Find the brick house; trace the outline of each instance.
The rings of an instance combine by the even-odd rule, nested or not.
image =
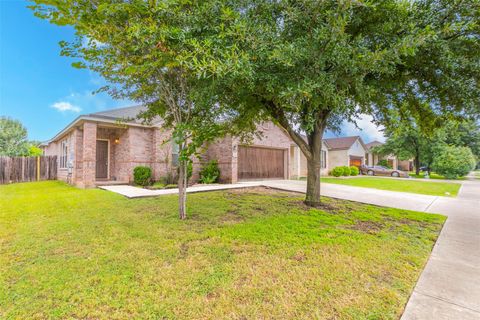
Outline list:
[[[58,178],[80,187],[87,188],[102,184],[120,184],[131,183],[133,179],[133,169],[137,166],[148,166],[152,168],[153,178],[157,180],[168,175],[176,174],[177,149],[170,141],[170,132],[162,127],[160,119],[147,125],[138,120],[132,120],[144,107],[136,106],[88,114],[79,116],[53,138],[42,146],[45,155],[58,155]],[[209,145],[200,160],[194,160],[193,173],[193,180],[197,180],[202,161],[217,160],[221,171],[220,183],[234,183],[240,180],[265,179],[288,179],[299,175],[301,164],[299,165],[298,148],[283,131],[270,122],[259,125],[258,130],[262,133],[261,137],[255,137],[250,145],[244,145],[236,137],[227,137]]]

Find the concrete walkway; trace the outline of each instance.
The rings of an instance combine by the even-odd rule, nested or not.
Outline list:
[[[324,183],[322,185],[321,194],[325,196],[383,206],[433,213],[444,214],[448,217],[426,266],[422,273],[402,316],[402,320],[430,319],[434,320],[461,319],[467,320],[480,319],[480,180],[462,181],[462,187],[457,198],[450,198],[380,190]],[[209,191],[258,186],[264,186],[284,190],[304,193],[306,189],[306,181],[284,180],[271,180],[267,181],[245,182],[229,185],[196,186],[188,188],[187,192]],[[131,198],[177,193],[178,189],[158,190],[149,190],[128,186],[107,186],[101,188],[119,193]]]
[[[99,186],[98,188],[114,192],[122,195],[128,198],[133,198],[152,197],[164,195],[174,194],[178,194],[178,188],[153,190],[127,185],[112,185],[108,186]],[[187,193],[203,192],[242,188],[259,186],[262,185],[258,182],[244,182],[246,183],[230,184],[223,184],[201,185],[197,185],[187,188]]]

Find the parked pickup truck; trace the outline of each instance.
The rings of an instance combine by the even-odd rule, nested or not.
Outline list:
[[[408,178],[410,176],[406,172],[399,170],[390,169],[386,167],[382,166],[368,166],[362,165],[360,168],[360,172],[365,175],[369,175],[374,176],[378,175],[397,177],[404,177]]]

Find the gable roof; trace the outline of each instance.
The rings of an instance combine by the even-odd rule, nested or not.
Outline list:
[[[138,105],[134,106],[113,109],[87,114],[81,115],[76,118],[69,124],[51,139],[47,141],[42,143],[42,146],[46,146],[51,142],[56,140],[60,138],[68,132],[75,126],[83,121],[95,121],[108,123],[113,124],[118,124],[118,122],[122,122],[125,124],[132,126],[151,127],[158,125],[161,119],[155,118],[149,123],[144,123],[142,119],[138,119],[136,118],[139,113],[146,110],[146,106]]]
[[[366,147],[362,140],[360,136],[350,136],[348,137],[343,137],[324,139],[325,144],[326,144],[330,151],[331,150],[347,150],[358,140],[366,150]]]
[[[373,141],[369,143],[368,143],[365,145],[368,150],[369,150],[374,147],[385,144],[381,142],[374,140],[376,141]]]
[[[112,109],[98,112],[85,115],[85,116],[90,117],[102,119],[117,120],[123,120],[127,122],[142,123],[142,119],[136,119],[137,115],[142,112],[147,110],[146,106],[138,105],[139,106],[134,106]]]

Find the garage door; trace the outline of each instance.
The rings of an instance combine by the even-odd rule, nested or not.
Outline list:
[[[244,180],[249,179],[265,179],[284,178],[284,154],[285,150],[257,147],[243,146],[239,146],[238,153],[238,179]]]
[[[356,157],[350,156],[350,166],[355,166],[359,168],[361,167],[359,166],[361,166],[363,162],[363,158],[361,157]]]

